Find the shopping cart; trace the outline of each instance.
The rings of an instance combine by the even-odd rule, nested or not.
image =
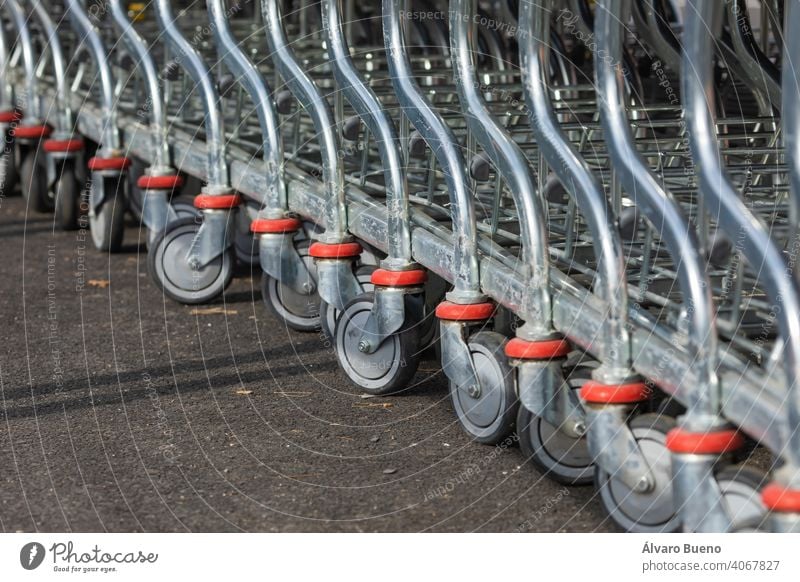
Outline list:
[[[772,2],[765,2],[761,26],[754,32],[745,3],[668,2],[663,0],[549,0],[506,2],[383,0],[380,9],[346,0],[294,3],[263,0],[256,14],[247,16],[219,0],[174,12],[170,2],[159,0],[132,19],[119,0],[108,5],[135,72],[113,91],[104,39],[75,0],[67,1],[78,38],[57,37],[70,46],[88,46],[103,89],[88,87],[86,71],[68,87],[54,75],[28,78],[34,59],[0,41],[4,87],[0,87],[2,111],[15,111],[15,95],[38,81],[41,110],[61,112],[57,128],[68,134],[73,108],[84,140],[141,162],[142,218],[148,230],[149,270],[166,295],[187,303],[213,300],[225,290],[237,261],[259,257],[266,304],[295,330],[323,329],[347,378],[370,394],[398,393],[411,382],[423,349],[436,338],[457,419],[471,439],[497,444],[515,430],[525,457],[554,479],[574,485],[594,481],[599,499],[613,521],[629,531],[800,530],[798,495],[797,303],[800,299],[793,267],[798,237],[797,79],[785,63],[800,56],[800,41],[785,39]],[[770,481],[747,458],[756,443],[777,459]],[[92,181],[94,217],[109,200],[96,171]],[[798,9],[788,6],[785,26],[800,24]],[[187,194],[201,214],[180,213]],[[42,35],[53,40],[53,30],[43,17]],[[137,117],[142,97],[154,105]],[[22,31],[15,46],[27,46]]]

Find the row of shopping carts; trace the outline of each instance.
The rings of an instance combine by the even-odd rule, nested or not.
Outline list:
[[[332,342],[343,374],[368,394],[400,393],[412,380],[423,352],[433,346],[449,381],[453,408],[465,432],[479,443],[497,444],[515,430],[524,456],[555,480],[573,485],[592,483],[613,522],[630,531],[800,531],[800,278],[794,268],[800,242],[800,105],[794,63],[800,61],[800,37],[783,32],[800,28],[800,6],[784,0],[727,0],[382,0],[382,4],[337,0],[169,2],[3,0],[0,42],[0,120],[6,139],[0,170],[2,195],[20,188],[32,212],[52,212],[62,229],[89,228],[98,251],[119,251],[128,210],[145,226],[149,274],[164,294],[181,303],[209,303],[223,294],[238,262],[261,266],[263,301],[290,329],[322,332]]]

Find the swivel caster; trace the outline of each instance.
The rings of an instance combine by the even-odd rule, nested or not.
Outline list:
[[[60,166],[53,189],[55,200],[55,220],[63,230],[75,230],[79,228],[82,197],[82,186],[78,180],[74,160],[65,160]]]
[[[150,275],[165,295],[178,302],[185,304],[197,304],[209,302],[222,294],[232,280],[235,261],[235,254],[231,246],[225,249],[222,254],[203,267],[193,269],[189,263],[189,251],[201,225],[195,218],[185,218],[173,222],[154,240],[148,252],[148,270]]]
[[[282,284],[276,279],[263,272],[262,277],[262,297],[265,304],[270,310],[290,328],[302,332],[311,332],[320,328],[320,299],[316,290],[308,295],[303,295]],[[308,251],[310,243],[307,239],[296,244],[297,251],[310,273],[315,273],[313,257],[311,258]]]
[[[319,328],[325,339],[331,341],[335,341],[335,333],[336,323],[339,316],[339,310],[329,304],[323,300],[320,300],[319,307]],[[371,281],[371,276],[376,267],[363,265],[356,268],[356,277],[361,286],[363,292],[367,293],[373,291],[374,287]]]
[[[641,533],[674,532],[679,530],[680,524],[673,499],[671,454],[666,445],[667,433],[677,425],[673,418],[652,414],[642,414],[632,419],[629,424],[632,433],[646,461],[654,480],[650,487],[640,492],[633,490],[596,465],[595,470],[595,484],[602,506],[612,520],[624,530]]]
[[[378,395],[393,393],[406,387],[416,373],[420,360],[419,337],[419,326],[423,309],[421,295],[407,295],[403,298],[406,303],[405,320],[399,330],[385,339],[374,353],[369,353],[363,348],[362,336],[375,301],[374,293],[367,292],[350,301],[338,318],[335,329],[335,339],[336,353],[340,366],[354,384],[369,394]]]
[[[754,468],[743,466],[728,466],[715,473],[715,478],[721,493],[725,510],[731,521],[731,531],[739,531],[752,525],[762,523],[766,516],[767,510],[763,503],[761,496],[763,490],[768,481],[766,474]]]
[[[20,169],[20,181],[22,194],[30,210],[42,213],[52,211],[54,207],[53,200],[48,189],[46,160],[44,154],[36,148],[27,147],[23,154]]]
[[[103,187],[106,194],[102,203],[96,208],[90,208],[89,217],[91,235],[95,248],[100,251],[113,253],[119,252],[122,246],[124,231],[125,206],[123,193],[124,183],[124,176],[104,176],[94,178],[103,180]]]
[[[477,442],[485,444],[498,444],[513,431],[519,405],[514,385],[514,373],[504,353],[505,337],[495,332],[481,331],[469,338],[468,346],[475,368],[479,386],[459,386],[450,381],[450,396],[459,421],[464,431]]]
[[[137,158],[132,158],[130,166],[127,175],[127,192],[129,193],[128,202],[128,207],[138,223],[142,223],[142,215],[144,204],[144,192],[138,187],[137,183],[140,177],[144,175],[146,169],[146,165],[142,161]]]
[[[536,415],[523,406],[520,406],[516,427],[521,449],[526,459],[549,477],[560,483],[570,485],[584,485],[592,482],[594,473],[594,463],[585,438],[581,437],[577,438],[560,429],[544,419]],[[585,382],[591,379],[591,366],[581,363],[570,371],[565,381],[570,389],[570,399],[580,407],[579,391]]]

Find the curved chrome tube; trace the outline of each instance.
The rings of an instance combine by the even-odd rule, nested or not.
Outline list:
[[[66,80],[66,73],[67,65],[62,46],[58,36],[56,27],[47,9],[40,0],[30,0],[34,12],[39,21],[46,36],[47,44],[52,56],[53,73],[55,80],[57,116],[57,131],[63,134],[72,134],[74,121]]]
[[[68,14],[73,27],[79,38],[79,44],[83,44],[88,47],[93,57],[100,81],[102,96],[102,111],[104,118],[102,148],[106,155],[112,157],[118,155],[121,146],[117,124],[117,116],[115,104],[114,85],[110,66],[108,60],[110,55],[105,49],[99,33],[92,24],[87,14],[83,3],[78,0],[66,0]]]
[[[20,46],[25,77],[25,94],[22,100],[22,109],[26,115],[25,124],[35,124],[43,119],[45,112],[41,110],[43,106],[39,95],[33,44],[27,17],[18,0],[8,0],[5,3],[8,8],[13,23],[18,35],[17,41]]]
[[[521,246],[521,277],[528,283],[529,295],[524,309],[530,316],[530,320],[526,320],[526,331],[532,335],[528,339],[542,339],[552,334],[552,307],[549,286],[549,252],[545,208],[536,188],[535,179],[525,155],[519,146],[488,110],[482,98],[473,55],[476,45],[473,15],[477,14],[477,0],[452,0],[450,4],[450,41],[456,87],[468,127],[497,169],[498,173],[509,186],[519,215]]]
[[[224,61],[226,65],[237,77],[237,81],[241,83],[254,103],[262,134],[263,154],[265,166],[266,190],[263,201],[264,207],[263,212],[265,218],[282,218],[287,210],[286,188],[283,173],[283,147],[280,131],[280,123],[265,79],[239,46],[230,29],[224,0],[207,0],[207,6],[219,57]]]
[[[532,129],[541,153],[586,217],[598,262],[595,288],[599,296],[606,302],[608,311],[605,323],[605,336],[609,339],[601,354],[602,368],[597,379],[610,383],[623,381],[630,377],[630,344],[626,327],[628,299],[622,246],[603,188],[584,160],[562,132],[551,103],[548,91],[550,23],[554,4],[551,0],[522,0],[520,4],[520,32],[519,39],[521,69],[526,102],[530,112]]]
[[[262,0],[262,8],[269,46],[275,65],[292,93],[312,119],[318,137],[322,163],[323,180],[326,194],[326,206],[324,210],[325,232],[321,238],[327,243],[339,243],[349,236],[347,232],[347,213],[345,201],[344,176],[341,160],[339,158],[340,150],[336,122],[331,107],[314,82],[298,61],[291,48],[283,28],[280,0]]]
[[[480,288],[476,235],[476,221],[465,163],[460,146],[454,134],[423,94],[416,81],[405,48],[405,37],[403,29],[403,15],[407,12],[408,0],[383,0],[383,25],[388,64],[392,82],[404,114],[430,147],[443,171],[449,192],[454,239],[454,289],[448,296],[455,302],[468,303],[484,300]]]
[[[155,154],[155,162],[152,167],[157,172],[161,170],[166,171],[171,168],[167,132],[166,113],[164,109],[162,93],[155,64],[149,50],[147,43],[137,32],[127,15],[127,11],[123,8],[121,0],[109,0],[110,11],[124,42],[130,51],[138,60],[136,67],[143,74],[143,78],[148,94],[148,100],[147,105],[150,111],[150,123],[154,131],[153,146]]]
[[[342,26],[341,0],[326,0],[322,5],[323,24],[334,74],[338,87],[375,138],[383,166],[386,191],[388,246],[388,258],[386,266],[397,271],[411,265],[411,244],[408,202],[408,183],[403,169],[405,165],[400,148],[399,138],[394,123],[373,91],[362,78],[352,62]]]
[[[716,424],[721,406],[719,384],[716,372],[718,361],[718,346],[710,284],[705,271],[699,243],[694,230],[671,195],[662,188],[636,147],[628,119],[622,67],[614,64],[621,62],[625,23],[618,18],[624,11],[627,0],[599,0],[595,10],[595,31],[599,50],[604,52],[606,58],[594,59],[598,102],[605,139],[611,159],[625,189],[652,224],[656,225],[673,259],[684,301],[684,308],[689,322],[688,331],[689,349],[693,356],[698,385],[686,392],[688,413],[686,419],[690,422],[696,422],[695,430],[706,430]]]
[[[229,176],[226,157],[226,146],[223,119],[220,110],[220,100],[211,73],[200,55],[187,39],[181,33],[172,14],[171,4],[170,0],[156,0],[156,14],[160,25],[165,34],[166,39],[176,56],[176,60],[190,75],[199,91],[205,114],[204,118],[206,134],[205,138],[207,155],[207,184],[206,191],[211,194],[230,191]]]
[[[720,226],[731,240],[737,241],[737,249],[758,273],[767,294],[775,306],[776,320],[781,334],[786,385],[789,391],[788,416],[790,431],[784,453],[788,472],[795,472],[787,477],[791,485],[800,486],[800,390],[800,290],[796,277],[787,274],[788,265],[770,237],[766,228],[748,209],[733,186],[723,165],[716,132],[713,102],[714,98],[713,51],[715,36],[720,32],[724,14],[724,4],[705,0],[687,0],[684,40],[684,58],[681,76],[683,93],[690,127],[690,144],[699,172],[699,182],[709,211],[716,212]]]

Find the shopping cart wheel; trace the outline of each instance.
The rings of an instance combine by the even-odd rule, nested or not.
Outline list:
[[[422,296],[409,294],[404,297],[406,304],[406,319],[400,329],[385,340],[374,353],[364,353],[359,348],[360,341],[375,300],[373,292],[367,292],[349,302],[337,320],[335,331],[336,353],[340,366],[354,384],[369,394],[380,395],[396,392],[406,387],[416,372],[420,360],[419,339],[419,323],[417,314],[422,313]],[[410,300],[418,302],[417,308],[408,308]]]
[[[170,200],[170,203],[173,208],[178,219],[190,218],[197,219],[202,215],[201,211],[195,207],[192,201],[180,198]]]
[[[250,229],[250,224],[251,220],[243,205],[236,214],[234,219],[235,229],[233,240],[236,256],[240,263],[249,266],[254,266],[260,263],[258,238],[254,237]]]
[[[589,451],[586,438],[574,438],[547,421],[527,410],[524,406],[520,406],[516,427],[521,450],[525,458],[551,478],[560,483],[571,485],[584,485],[592,482],[594,473],[593,459]],[[566,379],[567,384],[571,389],[571,399],[580,406],[579,390],[591,377],[591,366],[573,368]]]
[[[160,289],[171,299],[184,304],[196,304],[208,302],[220,296],[232,280],[235,261],[235,254],[231,246],[207,265],[199,269],[192,269],[187,259],[189,249],[200,227],[200,223],[193,218],[184,218],[172,222],[166,228],[153,242],[148,251],[148,271]]]
[[[715,477],[722,495],[724,506],[732,524],[731,530],[736,531],[741,527],[748,524],[761,523],[766,516],[767,510],[762,501],[761,492],[769,480],[765,473],[753,467],[735,465],[724,468],[715,473]]]
[[[303,295],[296,292],[289,287],[284,285],[264,272],[262,276],[262,298],[267,307],[291,329],[304,332],[312,332],[320,328],[319,296],[316,291],[309,295]],[[314,262],[308,251],[311,241],[304,240],[296,244],[297,251],[312,276],[315,272]]]
[[[75,230],[79,228],[82,187],[77,178],[74,160],[64,160],[61,165],[53,188],[55,200],[55,218],[62,230]]]
[[[335,338],[335,329],[337,320],[339,316],[340,311],[323,300],[320,300],[319,309],[320,325],[320,329],[325,339],[333,342]],[[364,265],[357,267],[356,276],[364,293],[373,291],[374,287],[371,281],[372,272],[376,269],[371,265]]]
[[[652,473],[655,483],[650,491],[643,493],[634,491],[605,471],[599,465],[595,465],[595,485],[598,491],[602,506],[612,520],[624,530],[641,533],[670,532],[678,531],[681,524],[674,508],[672,485],[671,455],[666,446],[667,433],[675,427],[675,420],[669,417],[653,414],[642,414],[631,420],[629,426]]]
[[[48,189],[47,180],[47,171],[45,155],[34,148],[26,148],[21,161],[20,171],[21,191],[29,209],[35,212],[48,212],[54,210],[53,199]]]
[[[451,399],[459,421],[463,428],[475,441],[485,444],[498,444],[513,431],[518,409],[518,402],[514,382],[514,373],[504,353],[505,337],[495,332],[481,331],[470,337],[468,345],[474,364],[479,384],[479,391],[456,385],[452,380],[450,386]]]
[[[119,252],[122,246],[124,231],[124,220],[126,208],[125,200],[123,193],[124,176],[115,176],[113,177],[100,177],[105,181],[103,186],[106,192],[112,192],[99,207],[91,210],[89,216],[91,234],[95,248],[100,251],[113,253]]]
[[[13,192],[18,182],[19,177],[16,163],[15,146],[7,144],[5,149],[0,154],[0,195],[5,196],[10,196]]]

